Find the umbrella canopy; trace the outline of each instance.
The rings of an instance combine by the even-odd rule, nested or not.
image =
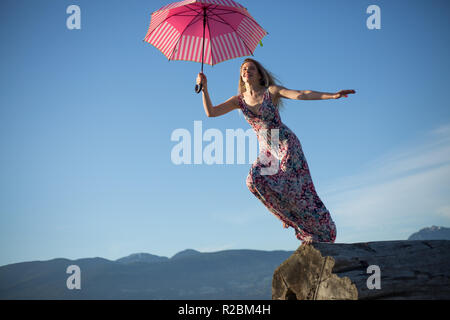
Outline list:
[[[238,57],[252,55],[258,44],[267,33],[252,17],[242,5],[232,0],[186,0],[167,5],[152,13],[150,25],[144,40],[157,48],[170,60],[181,60],[201,62],[203,72],[203,63],[214,65],[226,60]]]

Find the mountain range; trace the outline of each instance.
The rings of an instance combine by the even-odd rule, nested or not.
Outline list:
[[[214,299],[271,300],[273,271],[294,252],[292,251],[232,250],[204,253],[191,249],[187,249],[176,254],[171,258],[145,253],[135,253],[113,261],[98,257],[73,260],[59,258],[46,261],[35,261],[10,264],[0,267],[0,299],[144,299],[203,300]],[[431,226],[411,235],[407,240],[421,240],[450,239],[450,228]],[[67,281],[71,274],[67,272],[67,268],[72,265],[78,266],[80,271],[80,289],[68,289]]]
[[[274,269],[291,255],[292,251],[228,250],[219,252],[203,253],[190,249],[178,253],[171,258],[157,256],[146,253],[138,253],[113,261],[101,258],[91,258],[72,260],[59,258],[47,261],[35,261],[12,264],[0,267],[0,299],[180,299],[184,300],[197,299],[271,299],[271,283]],[[80,289],[68,289],[66,283],[71,274],[66,273],[67,267],[74,264],[80,268]]]

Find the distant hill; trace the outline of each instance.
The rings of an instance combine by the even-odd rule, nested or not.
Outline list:
[[[201,254],[199,251],[194,250],[190,249],[186,249],[186,250],[180,252],[174,255],[171,259],[173,260],[177,259],[184,258]]]
[[[47,261],[35,261],[12,264],[0,267],[0,299],[188,299],[271,299],[271,283],[274,270],[294,252],[291,251],[230,250],[208,253],[203,253],[189,249],[178,253],[171,258],[162,257],[146,253],[138,253],[112,261],[101,258],[92,258],[73,260],[59,258]],[[78,265],[81,271],[81,289],[68,290],[66,283],[69,276],[66,272],[68,265]]]
[[[169,260],[169,258],[150,254],[148,253],[136,253],[116,260],[116,262],[127,264],[130,263],[142,262],[143,263],[150,263],[161,262]]]
[[[430,227],[424,228],[417,232],[412,234],[408,239],[409,240],[450,240],[450,228],[448,228],[440,226],[434,226]]]

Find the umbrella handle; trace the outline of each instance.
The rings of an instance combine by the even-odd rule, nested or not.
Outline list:
[[[201,92],[202,90],[202,83],[198,84],[196,84],[195,87],[195,91],[197,94]]]

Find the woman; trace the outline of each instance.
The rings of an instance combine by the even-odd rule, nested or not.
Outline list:
[[[317,194],[310,173],[300,142],[296,136],[280,119],[279,110],[282,98],[300,100],[311,100],[338,99],[356,92],[352,90],[342,90],[336,93],[328,93],[305,90],[290,90],[276,84],[272,75],[256,60],[248,58],[241,64],[238,94],[220,105],[213,107],[209,96],[206,76],[202,73],[198,73],[197,84],[202,83],[202,92],[204,109],[208,117],[215,117],[223,115],[235,109],[241,109],[246,119],[257,135],[260,147],[260,154],[251,168],[246,180],[247,187],[268,209],[272,213],[281,220],[285,228],[292,227],[295,231],[296,237],[304,243],[319,242],[334,242],[336,237],[336,228],[329,212]],[[268,132],[275,132],[274,128],[279,136],[276,147],[269,151],[267,147],[273,145],[273,140]],[[277,161],[276,171],[268,175],[265,170],[269,167],[273,167],[273,161]],[[268,163],[262,159],[271,159]]]

